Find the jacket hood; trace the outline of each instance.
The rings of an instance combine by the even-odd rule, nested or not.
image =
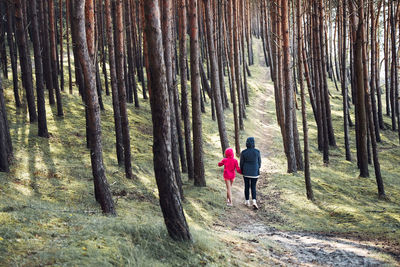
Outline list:
[[[247,137],[246,146],[248,148],[255,148],[255,141],[254,137],[249,137],[248,139]]]
[[[232,148],[227,148],[225,152],[225,156],[228,158],[233,158],[234,157],[234,153]]]

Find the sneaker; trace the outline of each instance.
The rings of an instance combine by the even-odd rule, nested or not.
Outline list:
[[[251,205],[250,206],[250,201],[249,200],[245,200],[245,204],[244,202],[245,206],[250,207]]]
[[[227,206],[232,206],[234,205],[230,202],[227,202]]]
[[[255,199],[254,201],[253,199],[253,208],[254,210],[258,210],[259,209],[257,204]]]

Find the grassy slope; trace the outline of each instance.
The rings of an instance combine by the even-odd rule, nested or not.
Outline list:
[[[276,165],[282,168],[272,175],[272,183],[281,193],[282,206],[281,215],[288,223],[286,229],[298,229],[310,231],[328,231],[348,233],[352,232],[395,241],[397,245],[400,240],[400,210],[398,204],[400,200],[400,173],[397,165],[400,160],[400,149],[397,134],[389,130],[382,132],[382,142],[379,146],[379,156],[382,174],[384,180],[386,193],[390,200],[378,200],[374,170],[373,166],[370,166],[370,178],[361,178],[357,169],[355,143],[354,128],[351,129],[351,144],[353,163],[345,160],[343,128],[340,93],[336,91],[332,84],[331,91],[333,96],[331,102],[334,126],[337,144],[337,148],[330,148],[330,162],[329,167],[325,167],[322,161],[322,154],[318,153],[317,142],[317,133],[310,107],[308,117],[310,122],[310,148],[311,174],[316,202],[306,201],[303,174],[299,173],[294,175],[284,174],[286,165],[282,155],[274,158]],[[277,136],[274,145],[274,150],[279,154],[282,146],[281,139]],[[389,124],[389,119],[385,117],[385,122]],[[299,122],[302,116],[298,116]]]
[[[266,203],[266,208],[263,214],[265,220],[279,229],[329,233],[371,240],[381,240],[383,248],[398,255],[400,254],[400,172],[397,164],[400,160],[400,150],[397,133],[389,130],[381,131],[382,143],[379,144],[379,157],[382,175],[388,200],[379,200],[373,165],[369,165],[370,178],[360,178],[356,160],[355,137],[354,126],[350,130],[350,143],[353,162],[349,162],[345,160],[342,105],[340,92],[336,91],[334,84],[330,82],[331,101],[333,124],[335,131],[337,147],[330,149],[330,163],[328,167],[324,166],[322,159],[322,153],[318,152],[317,141],[317,130],[310,105],[308,107],[311,177],[316,202],[311,202],[306,199],[303,172],[295,174],[286,174],[286,162],[282,149],[283,145],[279,134],[279,130],[275,128],[275,134],[270,153],[272,154],[268,159],[270,166],[267,172],[269,178],[261,191],[266,195],[275,198],[270,204]],[[271,97],[270,99],[268,113],[275,114]],[[298,111],[298,120],[299,130],[302,137],[301,115]],[[390,118],[384,116],[385,123],[388,129],[390,128]],[[354,122],[354,110],[350,110]],[[268,209],[274,210],[272,214]],[[274,85],[270,82],[270,86]]]
[[[224,211],[224,186],[221,180],[222,171],[214,166],[220,158],[219,140],[215,122],[211,121],[209,103],[204,121],[204,146],[207,182],[207,188],[195,188],[184,178],[186,200],[184,206],[195,244],[177,243],[168,238],[158,204],[157,192],[152,167],[152,147],[150,109],[147,102],[142,101],[140,110],[129,106],[134,172],[137,177],[135,181],[125,180],[123,168],[118,167],[115,155],[111,98],[105,97],[106,111],[102,113],[104,155],[107,177],[117,200],[118,217],[110,218],[102,215],[94,199],[89,156],[85,147],[84,112],[79,95],[62,94],[65,107],[65,119],[56,118],[55,108],[47,107],[49,130],[53,136],[48,140],[37,138],[37,125],[29,125],[26,111],[17,111],[13,104],[10,80],[5,83],[8,109],[15,154],[15,162],[9,174],[0,174],[0,265],[23,265],[28,266],[41,264],[74,265],[113,265],[126,266],[138,264],[145,266],[214,264],[223,266],[229,257],[240,266],[244,259],[230,254],[233,245],[228,242],[240,238],[234,236],[228,238],[219,232],[212,231],[212,225],[217,222]],[[374,179],[357,178],[356,164],[343,161],[343,144],[339,94],[332,90],[334,96],[332,102],[338,148],[331,151],[331,164],[328,169],[322,165],[322,156],[316,151],[315,142],[316,134],[314,124],[310,128],[311,144],[312,178],[317,201],[313,204],[305,199],[302,174],[290,175],[285,174],[285,162],[278,127],[274,131],[274,146],[268,159],[270,182],[260,191],[267,195],[280,191],[279,201],[275,202],[274,213],[260,212],[270,224],[280,228],[315,231],[358,232],[399,240],[399,190],[398,171],[395,164],[400,161],[400,148],[386,149],[381,154],[381,163],[387,192],[392,201],[377,201]],[[249,79],[252,99],[263,92],[265,69],[257,65],[252,68],[253,78]],[[257,118],[246,120],[246,131],[242,133],[242,146],[246,136],[254,134],[258,129]],[[383,147],[392,148],[396,143],[396,136],[390,132],[386,132]],[[233,140],[232,111],[226,112],[231,145]],[[271,119],[275,119],[273,102],[271,96],[266,106]],[[257,116],[256,109],[249,107],[249,114]],[[385,213],[370,212],[384,208]]]

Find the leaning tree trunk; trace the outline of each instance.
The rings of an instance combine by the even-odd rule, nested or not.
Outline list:
[[[172,160],[171,143],[170,110],[163,51],[159,5],[158,0],[146,0],[144,3],[144,10],[146,25],[146,33],[150,73],[151,86],[152,90],[150,96],[153,126],[153,146],[154,168],[160,199],[160,204],[166,226],[170,236],[176,240],[192,240],[183,210],[179,193],[174,177],[175,173]]]
[[[96,77],[94,65],[89,56],[85,26],[85,1],[74,0],[73,17],[74,20],[73,25],[74,37],[77,39],[73,41],[77,47],[78,59],[82,68],[84,79],[86,94],[86,101],[88,113],[90,140],[90,150],[92,169],[94,179],[95,195],[102,208],[103,212],[115,215],[116,213],[110,189],[105,175],[105,171],[103,161],[101,137],[101,130],[100,111],[95,81]]]
[[[167,84],[169,96],[170,112],[170,118],[172,150],[172,157],[174,166],[175,174],[175,178],[182,197],[183,198],[182,182],[179,161],[179,148],[177,128],[175,112],[174,91],[173,71],[172,48],[172,6],[172,0],[163,0],[162,3],[162,31],[163,37],[164,57],[166,70]]]

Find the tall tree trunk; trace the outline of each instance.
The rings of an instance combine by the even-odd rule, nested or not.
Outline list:
[[[1,76],[0,77],[0,171],[3,172],[9,172],[9,166],[11,163],[13,156],[13,151],[11,139],[8,122],[4,97]]]
[[[234,63],[235,67],[231,71],[235,71],[236,85],[238,102],[239,114],[239,124],[240,130],[244,130],[244,121],[243,123],[244,115],[244,99],[243,97],[241,83],[240,65],[239,38],[239,33],[238,26],[239,28],[238,9],[238,0],[230,0],[233,4],[233,22],[232,22],[234,26],[233,29],[233,49]]]
[[[4,1],[0,1],[0,19],[1,17],[0,24],[0,53],[1,57],[0,59],[2,67],[3,73],[4,78],[8,79],[7,56],[6,47],[5,37],[6,31],[6,19],[5,21],[7,9],[5,8],[6,2]]]
[[[50,40],[51,60],[52,72],[53,84],[53,88],[55,89],[57,105],[57,116],[61,117],[65,114],[63,114],[63,109],[61,97],[60,89],[58,81],[58,77],[57,56],[57,47],[56,38],[55,19],[54,0],[49,0],[48,3],[49,18],[50,30]]]
[[[375,14],[373,2],[369,2],[370,18],[371,22],[370,29],[371,41],[370,45],[371,49],[371,61],[370,67],[371,69],[370,74],[371,72],[370,81],[370,90],[371,94],[370,95],[372,108],[372,112],[371,114],[373,117],[374,125],[377,127],[374,127],[375,129],[376,142],[381,142],[380,133],[378,125],[379,125],[378,118],[378,113],[376,105],[376,98],[375,93],[378,88],[375,88],[375,84],[376,76],[380,74],[375,73],[377,61],[376,63],[376,56],[375,31],[376,31],[375,26],[375,18],[374,16]]]
[[[356,101],[358,117],[358,123],[357,121],[358,129],[358,142],[359,156],[358,163],[360,170],[360,177],[369,177],[368,164],[367,139],[367,123],[365,99],[364,83],[363,60],[362,50],[363,36],[362,32],[363,32],[364,23],[363,20],[359,20],[357,28],[356,35],[353,52],[354,54],[354,69],[356,80],[355,79],[356,91]],[[351,0],[349,0],[349,5],[353,5],[352,4]],[[358,9],[362,9],[362,7],[358,5]]]
[[[375,124],[373,111],[372,104],[372,100],[371,93],[368,86],[368,77],[367,56],[367,51],[366,44],[364,41],[362,44],[362,56],[364,84],[364,88],[366,96],[366,109],[367,123],[369,127],[370,138],[372,146],[374,166],[379,197],[381,198],[385,197],[385,194],[383,182],[381,175],[380,166],[378,155],[377,146],[377,139],[378,139],[375,135],[376,131],[375,130],[379,125]],[[361,40],[366,40],[367,36],[365,35],[364,20],[364,0],[359,0],[359,6],[360,6],[358,11],[361,24]]]
[[[63,49],[63,0],[59,0],[59,28],[60,26],[59,33],[59,42],[60,46],[59,48],[60,68],[61,88],[62,91],[64,91],[64,61],[63,56],[64,58]]]
[[[51,52],[50,46],[49,25],[49,14],[48,1],[42,1],[42,7],[41,5],[42,10],[41,14],[42,14],[41,26],[43,34],[42,38],[43,42],[43,48],[42,52],[43,62],[44,73],[48,73],[48,75],[45,75],[45,82],[48,93],[50,106],[55,104],[54,90],[53,83]]]
[[[72,84],[72,80],[71,65],[70,46],[69,28],[70,26],[70,6],[69,1],[72,1],[70,0],[66,0],[66,30],[67,48],[68,67],[69,83],[69,91],[71,95],[73,91]]]
[[[228,14],[228,25],[229,31],[227,31],[229,38],[229,43],[231,47],[228,54],[229,58],[230,68],[228,68],[231,77],[230,81],[231,89],[231,100],[233,107],[234,124],[235,138],[235,151],[238,156],[240,154],[239,129],[238,106],[236,100],[236,80],[235,73],[234,68],[235,70],[235,65],[232,45],[234,41],[233,32],[234,25],[234,21],[233,17],[234,15],[233,10],[233,6],[232,1],[236,0],[231,0],[228,6],[229,11]],[[226,51],[228,51],[228,45],[226,41],[225,44]]]
[[[306,103],[304,90],[303,75],[302,48],[303,36],[301,24],[302,24],[302,17],[301,19],[302,14],[301,1],[297,0],[297,14],[296,12],[297,18],[297,39],[298,41],[297,45],[298,69],[297,67],[298,72],[299,82],[301,93],[302,116],[303,122],[303,127],[304,149],[304,172],[307,198],[310,200],[314,200],[314,198],[311,181],[310,174],[309,154],[308,141],[308,130],[306,108]]]
[[[125,2],[124,0],[125,17],[124,15],[125,22],[124,26],[126,30],[126,37],[127,55],[128,63],[127,61],[128,69],[128,76],[125,78],[129,79],[131,86],[130,90],[128,90],[129,94],[128,98],[130,103],[132,103],[134,99],[134,101],[135,107],[139,107],[139,101],[137,93],[137,89],[135,75],[135,61],[136,63],[132,41],[132,25],[130,13],[131,11],[130,5],[130,1],[126,0]],[[133,100],[132,97],[132,92],[133,94]]]
[[[76,32],[72,35],[77,39],[74,42],[78,49],[77,50],[80,63],[83,73],[85,85],[89,125],[90,141],[90,152],[96,200],[99,202],[104,213],[116,215],[114,204],[109,186],[105,175],[105,171],[103,162],[101,136],[101,129],[100,112],[95,82],[95,70],[94,65],[89,55],[88,46],[88,42],[86,38],[85,21],[85,1],[74,0],[74,8],[72,9],[74,22],[72,31]],[[91,13],[86,15],[93,16]]]
[[[98,7],[98,31],[100,36],[99,39],[99,47],[101,54],[101,63],[102,71],[104,78],[105,87],[106,95],[108,96],[110,95],[108,74],[106,65],[107,59],[106,51],[105,46],[107,45],[106,38],[107,35],[105,31],[104,14],[103,0],[98,0],[100,1],[96,2]]]
[[[343,1],[342,8],[342,35],[341,42],[342,40],[341,63],[341,84],[343,100],[343,109],[344,131],[345,146],[346,154],[346,160],[351,161],[351,157],[349,141],[349,130],[348,119],[349,113],[348,115],[349,110],[348,103],[348,90],[346,82],[346,54],[347,56],[346,49],[346,41],[347,43],[346,34],[347,28],[346,24],[347,20],[346,13],[346,1]]]
[[[119,102],[121,121],[123,142],[124,148],[124,157],[125,169],[126,177],[130,179],[133,178],[131,160],[130,136],[129,131],[129,124],[127,111],[126,104],[126,100],[125,79],[123,70],[124,68],[124,47],[123,24],[123,5],[122,0],[116,0],[116,41],[117,45],[116,50],[116,65],[118,70],[117,75],[117,82]]]
[[[21,73],[23,85],[25,89],[28,104],[29,118],[31,123],[37,121],[37,116],[35,103],[34,96],[32,76],[32,66],[30,60],[29,51],[29,47],[27,41],[25,32],[24,17],[27,15],[23,13],[22,2],[21,0],[14,0],[15,11],[17,43],[18,45],[20,60]]]
[[[179,147],[178,138],[176,117],[175,113],[174,86],[173,69],[172,48],[172,2],[171,0],[163,0],[162,3],[162,29],[163,37],[164,57],[166,70],[167,84],[169,96],[170,114],[170,118],[172,149],[172,157],[174,166],[175,174],[175,178],[179,189],[181,194],[181,198],[183,199],[183,195],[181,175],[180,167],[179,162]]]
[[[284,79],[285,101],[285,128],[286,132],[287,152],[288,172],[292,173],[297,171],[296,158],[294,144],[293,121],[293,112],[292,112],[294,108],[293,91],[291,87],[290,72],[289,68],[290,66],[289,34],[289,21],[288,17],[289,13],[288,1],[281,0],[282,16],[282,29],[283,41],[282,45],[283,57],[283,75]]]
[[[187,20],[187,8],[185,0],[179,0],[179,20],[180,18],[179,26],[179,46],[180,56],[179,60],[180,64],[181,96],[181,106],[182,114],[184,125],[185,145],[186,151],[186,158],[188,170],[188,177],[190,181],[194,178],[193,155],[192,145],[191,140],[191,134],[189,110],[187,91],[187,70],[186,66],[187,56],[186,52],[187,48],[186,38]]]
[[[172,160],[171,143],[170,110],[165,66],[164,61],[160,16],[158,0],[148,0],[144,2],[144,11],[146,23],[146,35],[148,46],[149,65],[152,84],[152,92],[150,95],[150,101],[151,105],[154,137],[153,142],[154,168],[160,199],[160,204],[166,226],[170,236],[176,240],[191,240],[192,238],[190,234],[188,225],[185,218],[178,189],[174,177],[175,173]]]
[[[113,30],[112,24],[111,7],[110,0],[105,0],[105,11],[106,25],[106,29],[108,40],[107,44],[108,44],[109,59],[110,71],[111,82],[112,98],[113,109],[114,119],[114,123],[116,139],[116,144],[117,160],[119,165],[123,164],[124,160],[124,154],[123,148],[121,119],[120,112],[118,91],[117,82],[116,66],[115,57]]]
[[[36,83],[37,99],[38,113],[38,134],[40,137],[44,137],[48,138],[49,136],[47,127],[45,103],[44,86],[43,69],[41,51],[41,45],[40,41],[39,32],[38,13],[37,2],[41,3],[39,2],[42,0],[31,0],[29,8],[32,26],[32,37],[34,52],[35,69]],[[39,12],[39,17],[41,15]]]
[[[17,108],[21,107],[21,103],[19,95],[18,84],[17,58],[17,51],[15,43],[13,26],[14,22],[13,20],[14,18],[13,6],[10,1],[7,5],[8,5],[7,10],[7,39],[9,48],[12,71],[13,83],[13,88],[15,103]]]
[[[198,27],[197,16],[198,4],[197,0],[189,0],[190,5],[189,6],[190,42],[190,61],[191,79],[192,117],[193,131],[194,173],[194,186],[206,186],[206,183],[204,171],[204,162],[202,132],[201,105],[200,80],[199,61],[199,44]]]
[[[205,16],[206,24],[208,39],[207,37],[208,45],[208,49],[210,57],[211,73],[211,84],[213,92],[214,102],[215,100],[216,113],[218,122],[218,126],[222,151],[223,155],[225,151],[229,146],[229,143],[226,131],[225,125],[225,121],[221,96],[220,91],[219,71],[218,68],[217,57],[215,49],[214,38],[213,39],[214,34],[212,24],[212,20],[213,16],[211,7],[210,0],[203,0],[205,7]]]

